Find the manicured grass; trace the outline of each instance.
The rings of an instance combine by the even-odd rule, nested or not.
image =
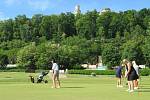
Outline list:
[[[116,83],[115,77],[113,76],[99,76],[95,77],[80,75],[67,75],[67,77],[65,77],[61,78],[62,88],[58,89],[52,89],[51,86],[51,82],[48,75],[46,78],[50,82],[47,84],[41,83],[43,84],[32,84],[28,78],[29,74],[21,72],[1,72],[0,75],[0,100],[149,100],[150,96],[150,78],[149,76],[145,77],[142,77],[142,78],[139,91],[133,93],[129,93],[125,91],[127,88],[126,86],[122,88],[117,88],[115,83]],[[38,76],[38,74],[32,74],[34,77]]]

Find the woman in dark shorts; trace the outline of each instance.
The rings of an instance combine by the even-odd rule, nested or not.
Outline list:
[[[137,75],[135,70],[132,65],[131,62],[126,59],[123,60],[123,64],[124,64],[127,71],[125,75],[126,78],[127,76],[128,84],[128,90],[129,92],[133,92],[134,90],[134,82],[133,81],[137,79],[138,79],[138,75]]]
[[[116,74],[117,82],[117,87],[123,87],[122,84],[121,80],[122,76],[122,66],[118,66],[116,70]]]

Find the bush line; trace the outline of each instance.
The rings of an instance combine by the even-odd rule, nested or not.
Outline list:
[[[97,75],[115,75],[115,70],[69,70],[68,73],[71,74],[77,74],[88,75],[92,75],[90,74],[95,73]],[[150,69],[143,69],[141,70],[140,71],[140,75],[143,76],[149,76],[150,74]]]

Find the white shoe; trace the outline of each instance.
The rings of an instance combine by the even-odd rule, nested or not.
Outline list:
[[[137,88],[139,87],[134,87],[135,90],[139,89]]]
[[[51,88],[56,88],[52,86]]]
[[[126,91],[128,92],[132,90],[128,89]]]
[[[134,90],[130,90],[129,92],[132,93],[130,92],[134,92]]]
[[[57,88],[61,88],[59,85]]]
[[[121,85],[119,85],[119,87],[124,87]]]

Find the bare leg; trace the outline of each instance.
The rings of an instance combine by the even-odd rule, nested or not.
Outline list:
[[[121,78],[119,78],[119,81],[120,87],[123,87]]]
[[[56,76],[54,74],[52,78],[53,84],[52,88],[56,88]]]
[[[137,89],[138,87],[139,79],[137,79],[136,84]]]
[[[134,88],[137,88],[137,80],[135,80],[133,81],[134,85]]]
[[[60,83],[59,76],[57,76],[57,83],[59,89],[60,87]]]
[[[134,82],[132,81],[130,81],[131,89],[132,93],[134,89]]]
[[[117,78],[117,87],[120,87],[121,85],[121,78]]]
[[[128,90],[131,90],[131,83],[132,82],[128,81]]]
[[[119,87],[119,79],[117,77],[117,87]]]
[[[121,78],[119,78],[119,84],[121,87]]]

